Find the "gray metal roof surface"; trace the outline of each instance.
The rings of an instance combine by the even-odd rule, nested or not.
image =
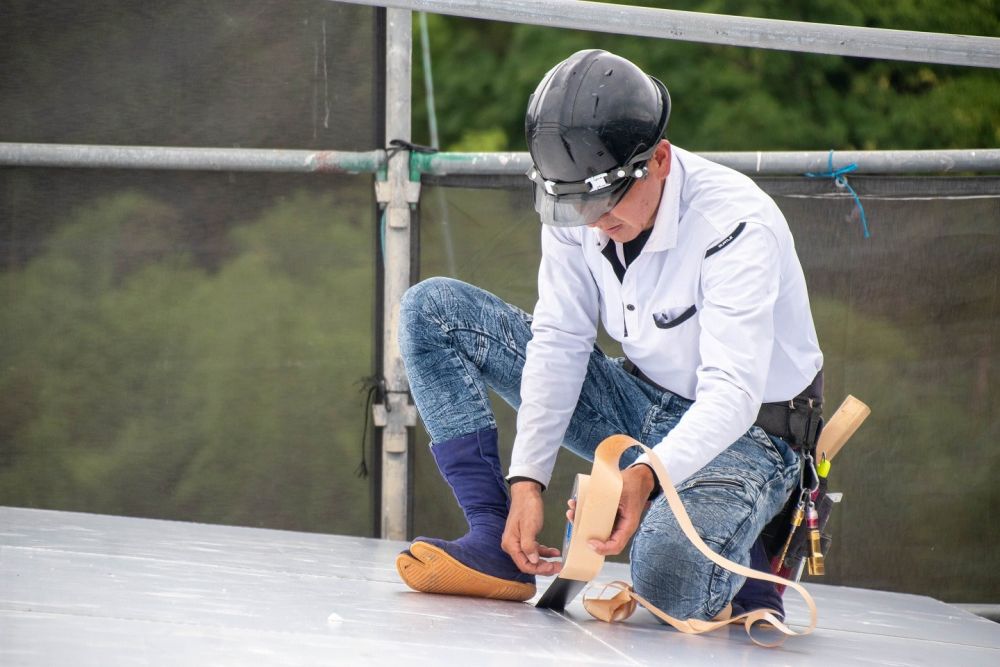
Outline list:
[[[398,579],[392,562],[404,543],[361,538],[40,510],[0,508],[0,665],[7,667],[145,665],[329,665],[468,664],[650,665],[671,662],[690,665],[740,664],[745,665],[1000,665],[1000,626],[928,597],[810,584],[819,608],[819,627],[811,637],[789,639],[780,649],[754,647],[739,626],[703,636],[686,636],[661,625],[643,609],[624,624],[608,625],[589,618],[577,599],[565,616],[523,604],[420,594],[408,590]],[[789,592],[785,609],[793,627],[807,619],[804,605]],[[627,567],[609,563],[600,580],[627,579]]]

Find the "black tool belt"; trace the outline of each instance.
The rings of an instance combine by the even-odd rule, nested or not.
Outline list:
[[[823,372],[821,368],[809,386],[793,399],[783,402],[762,404],[755,424],[771,435],[781,438],[797,449],[811,450],[815,445],[823,424],[822,416]],[[624,370],[661,391],[670,391],[652,380],[646,375],[630,360],[626,359],[623,366]]]
[[[822,414],[822,405],[815,403],[814,399],[799,397],[784,403],[767,403],[762,405],[755,424],[769,434],[783,439],[795,449],[803,449],[810,450],[814,448],[823,425]]]

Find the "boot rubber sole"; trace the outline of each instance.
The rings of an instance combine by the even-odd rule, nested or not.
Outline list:
[[[526,601],[536,594],[536,585],[502,579],[475,570],[459,562],[439,547],[422,542],[414,542],[407,551],[401,552],[396,559],[396,568],[403,581],[412,589],[420,592],[468,596],[511,601]]]

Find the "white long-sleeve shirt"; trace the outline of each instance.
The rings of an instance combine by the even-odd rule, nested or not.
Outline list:
[[[525,476],[549,484],[556,456],[577,403],[600,319],[610,336],[621,343],[625,355],[658,385],[695,402],[676,426],[653,450],[677,484],[693,474],[746,432],[754,422],[762,402],[789,401],[810,384],[823,363],[810,310],[805,281],[788,226],[776,204],[746,176],[673,146],[670,169],[650,237],[620,280],[603,252],[610,240],[603,232],[587,227],[560,228],[543,225],[537,301],[521,384],[521,401],[509,477]]]

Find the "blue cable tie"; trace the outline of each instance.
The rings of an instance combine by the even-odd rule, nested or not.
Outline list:
[[[860,199],[853,187],[849,184],[846,174],[854,171],[858,168],[855,162],[835,170],[833,166],[833,155],[834,151],[830,149],[828,159],[828,171],[824,172],[806,172],[804,175],[811,178],[832,178],[837,186],[842,188],[846,188],[852,196],[859,211],[860,217],[863,227],[863,235],[865,239],[870,239],[870,232],[865,211]]]

